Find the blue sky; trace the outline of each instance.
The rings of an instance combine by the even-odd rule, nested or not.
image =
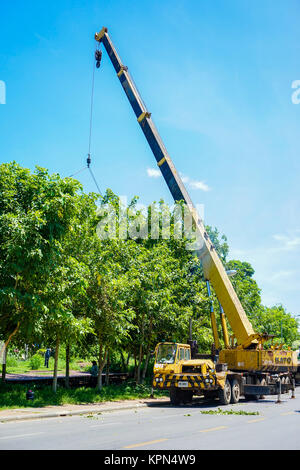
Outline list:
[[[15,160],[32,170],[36,164],[67,177],[84,166],[88,148],[89,114],[95,31],[107,26],[122,59],[129,68],[177,168],[184,176],[193,201],[205,205],[205,222],[214,226],[227,235],[232,257],[252,262],[265,305],[281,303],[294,314],[300,314],[300,225],[299,152],[300,106],[292,103],[292,81],[300,79],[300,1],[219,0],[107,1],[16,1],[2,3],[0,23],[0,80],[6,83],[6,105],[0,105],[0,162]],[[172,202],[162,177],[156,177],[154,160],[106,54],[95,76],[95,99],[92,149],[93,169],[102,190],[110,186],[118,195],[139,195],[144,204],[161,198]],[[94,191],[96,187],[87,173],[77,175],[87,191]]]

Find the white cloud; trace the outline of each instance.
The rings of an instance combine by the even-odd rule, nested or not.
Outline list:
[[[189,177],[182,175],[180,175],[183,183],[185,184],[189,182]]]
[[[151,168],[147,168],[147,172],[148,176],[153,178],[157,178],[161,176],[161,174],[160,170]]]
[[[191,189],[206,191],[210,191],[211,189],[207,184],[202,181],[197,181],[193,180],[187,176],[180,174],[182,181],[185,184]]]
[[[276,241],[281,242],[280,246],[277,247],[277,251],[278,250],[290,251],[297,250],[298,247],[300,247],[300,236],[296,234],[300,232],[298,230],[295,234],[291,235],[281,235],[277,234],[273,235],[273,237]]]
[[[182,174],[180,174],[183,183],[187,185],[190,189],[201,190],[206,192],[211,190],[211,189],[207,184],[202,181],[199,181],[193,180],[189,177]],[[157,178],[162,176],[160,170],[158,169],[151,168],[147,168],[147,173],[150,178]]]
[[[189,186],[193,189],[205,191],[205,192],[210,191],[211,188],[205,183],[201,181],[190,181],[189,184]]]

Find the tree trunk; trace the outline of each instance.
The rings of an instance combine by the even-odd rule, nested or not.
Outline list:
[[[127,372],[128,370],[130,358],[130,354],[129,352],[127,356],[126,366]]]
[[[138,366],[137,371],[137,383],[140,384],[141,380],[141,366],[144,354],[143,349],[144,340],[145,334],[145,325],[144,321],[145,317],[145,313],[143,313],[142,318],[141,334],[141,338],[139,350]]]
[[[99,348],[98,367],[98,372],[97,387],[98,391],[101,391],[102,387],[102,374],[106,361],[108,351],[106,349],[104,355],[103,357],[103,347],[102,343]]]
[[[137,381],[137,360],[136,353],[134,350],[134,380]]]
[[[124,355],[122,350],[121,349],[120,353],[122,365],[122,372],[125,372],[126,370],[125,360]]]
[[[69,382],[70,370],[69,366],[70,364],[70,346],[68,343],[66,346],[66,367],[65,382],[65,386],[68,390],[70,387],[70,380]]]
[[[10,342],[13,337],[18,331],[20,326],[20,322],[18,322],[16,327],[14,331],[10,334],[6,342],[1,346],[0,351],[0,359],[2,355],[3,357],[3,362],[2,366],[5,366],[5,367],[2,367],[2,381],[4,376],[4,382],[5,380],[6,372],[6,363],[8,346]]]
[[[109,352],[107,355],[106,370],[106,372],[105,383],[107,387],[109,384],[109,373],[110,365],[110,361]]]
[[[142,382],[144,382],[146,375],[149,362],[150,356],[150,346],[148,346],[148,349],[146,357],[145,365],[143,371],[142,378]]]
[[[57,337],[56,342],[55,354],[54,361],[54,365],[53,380],[52,389],[56,394],[57,388],[57,378],[58,364],[59,346],[60,344],[59,337]]]
[[[141,342],[139,350],[139,355],[137,371],[137,383],[140,384],[141,380],[141,365],[143,358],[143,347]]]
[[[148,343],[146,356],[146,360],[142,376],[142,382],[144,382],[146,375],[149,362],[151,353],[150,348],[151,343],[151,339],[153,324],[153,320],[151,316],[150,321],[149,332],[148,339]]]
[[[100,392],[102,388],[102,372],[101,368],[102,360],[102,353],[103,347],[101,343],[99,347],[98,365],[98,373],[97,384],[97,388]]]
[[[6,366],[7,354],[7,350],[8,348],[4,346],[4,349],[2,353],[3,357],[2,368],[2,375],[1,377],[2,383],[5,383],[6,379]]]

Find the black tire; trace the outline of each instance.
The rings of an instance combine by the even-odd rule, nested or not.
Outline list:
[[[233,404],[235,404],[239,402],[240,396],[240,384],[238,380],[237,379],[233,379],[231,382],[231,398],[230,402]]]
[[[213,400],[217,398],[218,398],[218,393],[215,391],[205,391],[204,390],[203,395],[206,400]]]
[[[185,404],[190,403],[192,401],[193,393],[192,391],[181,391],[181,401]]]
[[[176,406],[180,404],[181,400],[181,394],[179,389],[171,389],[170,392],[170,399],[171,405]]]
[[[227,380],[226,380],[224,388],[219,390],[219,398],[221,405],[227,405],[230,403],[231,399],[231,386],[229,381]]]

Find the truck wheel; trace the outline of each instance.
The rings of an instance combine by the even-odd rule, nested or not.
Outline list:
[[[186,404],[192,401],[193,393],[194,392],[188,391],[181,391],[181,399],[184,404]]]
[[[233,379],[231,383],[231,398],[230,402],[234,404],[239,402],[240,396],[240,385],[238,380],[237,379]]]
[[[217,395],[216,391],[204,391],[203,393],[204,399],[209,400],[213,400],[218,397],[218,393]]]
[[[175,406],[180,404],[181,400],[181,395],[180,390],[176,389],[171,389],[170,392],[170,400],[171,404]]]
[[[219,390],[219,399],[221,404],[223,405],[227,405],[230,403],[231,399],[231,386],[229,381],[227,380],[226,380],[224,388]]]

